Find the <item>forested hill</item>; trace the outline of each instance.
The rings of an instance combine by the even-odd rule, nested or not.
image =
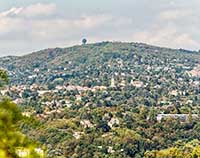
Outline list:
[[[8,70],[10,75],[12,84],[31,84],[35,83],[40,84],[47,84],[59,78],[64,80],[64,82],[88,86],[105,85],[109,84],[109,79],[114,75],[130,80],[131,77],[139,77],[144,79],[147,75],[151,76],[156,73],[161,74],[166,72],[175,72],[178,74],[184,74],[184,72],[189,71],[199,65],[200,53],[198,52],[179,49],[178,50],[151,46],[146,44],[138,43],[105,42],[100,43],[90,44],[65,48],[45,49],[28,55],[17,57],[6,57],[0,58],[0,66]]]
[[[170,157],[189,158],[200,157],[200,143],[198,140],[200,136],[200,53],[181,49],[172,49],[157,47],[139,43],[101,42],[103,43],[90,44],[65,48],[48,49],[33,53],[29,55],[18,57],[4,57],[0,59],[0,66],[8,71],[10,78],[10,86],[0,91],[2,95],[6,95],[18,104],[24,115],[30,118],[30,122],[24,122],[20,126],[24,134],[44,145],[47,149],[47,158],[59,158],[63,157],[70,158],[109,158],[159,158]]]

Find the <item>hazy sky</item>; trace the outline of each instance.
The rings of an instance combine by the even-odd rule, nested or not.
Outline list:
[[[51,47],[66,47],[76,44],[80,44],[83,37],[87,38],[89,42],[106,41],[124,41],[143,42],[155,45],[177,48],[182,48],[196,50],[200,50],[200,0],[53,0],[0,0],[0,56],[11,55],[19,55],[32,52],[33,51]]]

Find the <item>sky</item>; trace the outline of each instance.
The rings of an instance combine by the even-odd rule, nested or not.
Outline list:
[[[81,44],[82,38],[86,37],[89,43],[104,41],[141,42],[159,46],[174,48],[180,48],[194,50],[200,50],[200,10],[200,0],[53,0],[0,0],[0,56],[15,55],[22,55],[46,48],[62,47],[66,47],[74,45]]]

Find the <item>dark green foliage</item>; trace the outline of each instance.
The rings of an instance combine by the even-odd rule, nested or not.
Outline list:
[[[0,69],[0,87],[1,87],[6,84],[8,84],[8,80],[9,82],[8,78],[7,73],[6,71]]]

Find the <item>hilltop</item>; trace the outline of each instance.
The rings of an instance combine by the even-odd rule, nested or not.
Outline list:
[[[199,52],[191,51],[180,49],[175,49],[163,48],[149,45],[141,43],[132,43],[110,42],[102,42],[100,43],[91,44],[85,45],[75,46],[67,48],[54,48],[42,50],[28,55],[16,57],[12,56],[0,58],[0,66],[9,71],[11,79],[11,84],[31,84],[35,83],[40,84],[47,84],[53,81],[57,78],[61,78],[67,82],[79,84],[83,84],[85,80],[89,79],[93,81],[92,86],[101,84],[105,85],[104,78],[110,78],[116,73],[124,73],[131,76],[130,68],[132,72],[137,74],[136,70],[139,64],[140,69],[145,69],[149,66],[156,67],[158,66],[163,67],[169,66],[169,64],[182,64],[183,71],[185,71],[184,67],[191,67],[187,69],[193,69],[199,62]],[[142,71],[143,74],[146,71]]]

